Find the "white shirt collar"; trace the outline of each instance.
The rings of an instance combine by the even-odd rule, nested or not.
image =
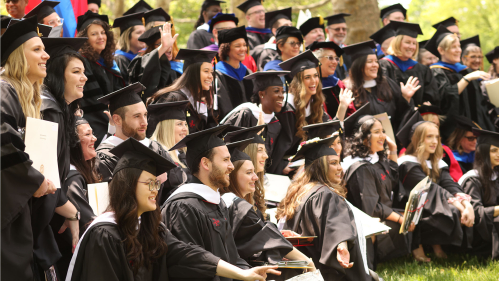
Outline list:
[[[125,141],[126,140],[124,140],[120,138],[115,136],[112,136],[103,141],[103,143],[107,143],[113,145],[113,146],[117,146],[120,144]],[[150,143],[150,139],[146,138],[145,139],[138,141],[147,147],[149,147]]]
[[[225,204],[227,208],[231,206],[235,200],[235,199],[240,198],[233,193],[226,193],[221,197]]]
[[[209,25],[206,23],[204,23],[198,27],[197,30],[204,30],[208,31],[209,29]]]
[[[205,116],[206,117],[208,116],[208,112],[206,104],[201,102],[195,102],[193,97],[189,90],[185,87],[180,89],[187,97],[190,103],[194,106],[197,113]]]
[[[408,162],[419,163],[416,156],[410,155],[405,155],[397,159],[398,166],[399,165],[400,165],[404,163],[404,162]],[[448,166],[441,158],[438,163],[438,168],[441,169]],[[432,165],[430,161],[431,160],[426,160],[426,164],[429,169],[432,169]]]
[[[77,170],[75,166],[71,164],[70,165],[70,170]]]
[[[467,178],[472,177],[479,177],[478,171],[475,169],[471,170],[470,170],[459,179],[458,184],[461,185],[462,185]],[[496,180],[498,176],[497,173],[493,173],[491,177],[491,181],[495,181]]]
[[[294,95],[290,93],[288,93],[287,96],[287,101],[296,111],[296,108],[294,102]],[[305,109],[306,117],[309,117],[311,114],[311,105],[310,100]],[[286,99],[286,94],[285,96],[285,101]],[[284,103],[283,104],[284,106]]]
[[[371,88],[377,85],[376,81],[374,80],[368,80],[370,81],[365,81],[363,85],[364,88]]]
[[[200,196],[205,200],[211,203],[215,204],[219,204],[220,202],[220,196],[221,198],[219,191],[215,191],[210,187],[206,185],[202,184],[194,183],[188,183],[179,187],[176,191],[171,194],[167,201],[177,194],[189,192],[194,193]]]
[[[268,114],[265,113],[261,110],[261,105],[259,106],[253,103],[247,102],[239,105],[230,112],[224,118],[220,123],[223,124],[225,123],[227,119],[235,113],[245,108],[246,108],[250,109],[254,117],[255,117],[258,121],[260,112],[262,112],[263,114],[264,121],[267,125],[273,119],[275,115],[274,113]]]
[[[369,156],[365,158],[357,157],[352,158],[352,156],[348,156],[344,158],[342,163],[341,164],[343,170],[347,170],[350,166],[359,161],[368,161],[373,164],[377,163],[379,160],[379,155],[376,153],[372,154],[369,155]]]

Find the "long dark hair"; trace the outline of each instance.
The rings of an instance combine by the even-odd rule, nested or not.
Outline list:
[[[350,71],[350,78],[352,86],[352,91],[355,98],[354,105],[358,108],[365,104],[368,100],[367,97],[370,93],[364,88],[364,71],[368,55],[359,58],[354,61],[351,66]],[[376,88],[377,98],[378,98],[386,102],[392,101],[392,92],[387,80],[383,73],[381,66],[379,66],[376,80]]]
[[[494,188],[494,183],[491,179],[494,173],[499,174],[499,166],[492,168],[490,157],[490,152],[491,144],[479,144],[476,149],[475,155],[474,168],[478,171],[478,175],[483,189],[484,195],[483,202],[485,205],[488,200],[493,200],[492,196],[493,197],[497,196],[497,194],[492,194]]]
[[[216,5],[218,5],[217,2],[205,1],[204,1],[201,7],[200,15],[199,15],[198,19],[195,24],[194,29],[195,30],[200,26],[205,23],[203,13],[204,12],[210,7]]]
[[[125,168],[114,174],[113,178],[109,185],[109,205],[106,211],[114,211],[116,222],[120,231],[124,236],[124,242],[127,259],[130,262],[134,275],[137,275],[139,268],[143,266],[149,268],[155,260],[161,257],[167,250],[167,245],[163,237],[165,234],[165,229],[160,226],[161,215],[160,214],[159,206],[153,211],[146,212],[141,215],[140,226],[138,216],[138,206],[136,194],[137,183],[143,170],[135,168]]]
[[[87,184],[91,184],[100,182],[102,178],[98,172],[96,159],[94,158],[89,160],[85,160],[80,140],[77,137],[77,141],[75,145],[70,147],[70,163],[76,168],[78,172],[80,172],[84,179]],[[76,134],[78,134],[78,127],[75,127]]]
[[[348,138],[346,142],[345,155],[355,157],[365,158],[369,156],[371,151],[370,150],[371,145],[370,141],[372,136],[371,129],[375,123],[377,121],[381,123],[379,120],[373,117],[372,119],[368,119],[361,125],[359,130],[354,133],[353,137]],[[385,160],[387,157],[388,145],[385,140],[384,147],[385,148],[383,151],[377,152],[381,160]],[[367,145],[364,144],[364,140],[367,140]]]
[[[81,47],[80,52],[87,59],[92,62],[96,62],[101,57],[103,58],[107,68],[113,67],[114,55],[115,50],[116,52],[116,46],[114,38],[114,34],[109,25],[105,22],[97,19],[92,22],[92,24],[97,24],[102,26],[106,33],[107,38],[106,42],[106,46],[104,50],[99,54],[95,51],[88,41]],[[88,37],[87,31],[91,25],[90,23],[89,25],[79,32],[78,31],[77,37]]]
[[[78,100],[73,101],[68,105],[65,99],[64,94],[66,81],[65,80],[65,71],[68,64],[73,58],[84,61],[83,57],[77,53],[73,53],[71,54],[65,54],[48,60],[47,65],[47,75],[45,79],[43,88],[51,94],[55,98],[63,113],[64,118],[65,136],[71,147],[75,145],[78,139],[75,131],[70,128],[75,128],[75,113],[79,106]]]

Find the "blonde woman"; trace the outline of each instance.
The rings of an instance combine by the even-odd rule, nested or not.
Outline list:
[[[187,167],[186,160],[186,148],[182,148],[177,150],[169,151],[173,146],[189,134],[185,111],[189,101],[177,101],[175,102],[170,102],[153,104],[148,106],[148,122],[147,135],[152,135],[150,140],[154,140],[161,144],[166,151],[168,151],[171,157],[177,166],[169,172],[167,180],[158,194],[159,203],[160,207],[168,197],[172,193],[182,184],[187,182],[192,177],[191,173]]]
[[[2,162],[2,242],[3,270],[2,275],[3,279],[19,280],[21,275],[28,279],[32,279],[33,275],[44,274],[43,270],[36,272],[32,271],[33,256],[36,257],[35,268],[41,268],[40,264],[54,265],[60,256],[49,223],[55,212],[66,218],[61,229],[71,228],[73,248],[78,243],[78,226],[79,212],[60,189],[56,189],[52,183],[33,167],[28,155],[24,151],[25,146],[23,142],[27,117],[40,119],[41,97],[41,86],[46,75],[46,63],[49,58],[38,32],[36,17],[31,17],[8,28],[2,37],[1,44],[1,65],[5,71],[0,75],[2,126],[2,155],[10,155],[10,161]]]
[[[416,106],[428,101],[435,105],[439,103],[438,91],[436,82],[431,71],[428,67],[417,62],[419,47],[417,40],[417,36],[422,34],[419,24],[393,21],[389,25],[395,32],[395,37],[390,43],[386,56],[379,60],[379,64],[386,74],[386,76],[399,83],[405,83],[411,76],[419,81],[420,88],[416,92],[412,98]]]

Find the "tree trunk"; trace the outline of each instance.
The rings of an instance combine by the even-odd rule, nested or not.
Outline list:
[[[236,16],[239,20],[238,26],[247,25],[245,15],[246,14],[236,7],[247,0],[231,0],[231,5],[226,5],[228,6],[232,9],[232,13],[235,13]]]
[[[171,0],[156,0],[156,6],[153,8],[158,8],[160,7],[164,9],[168,14],[169,12],[169,8]]]
[[[114,12],[114,14],[109,16],[114,20],[117,17],[121,17],[125,11],[125,1],[113,1],[113,4],[109,7],[113,6],[115,7]]]
[[[353,44],[368,40],[370,35],[377,31],[380,27],[379,10],[377,0],[331,0],[333,8],[333,14],[344,12],[345,13],[350,13],[351,17],[346,17],[346,21],[348,26],[347,44]]]

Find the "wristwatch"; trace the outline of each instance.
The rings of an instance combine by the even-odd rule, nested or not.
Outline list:
[[[66,219],[70,221],[75,221],[80,220],[80,213],[81,212],[77,211],[74,217],[68,218]]]

